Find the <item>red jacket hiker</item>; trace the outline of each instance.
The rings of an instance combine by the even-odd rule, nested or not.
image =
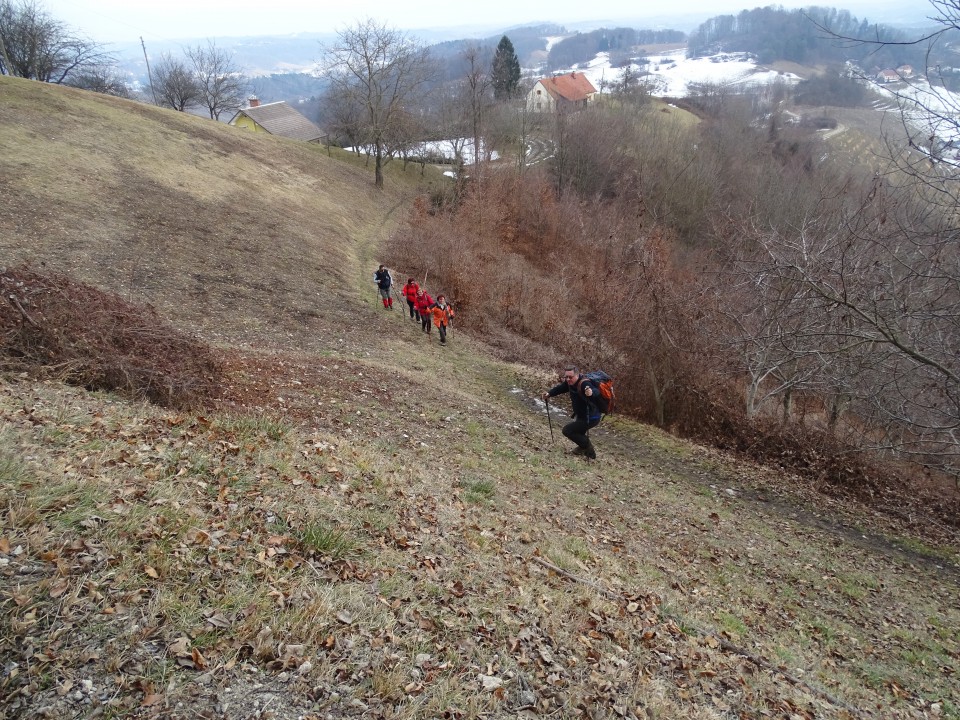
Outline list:
[[[417,292],[415,304],[415,308],[421,319],[423,332],[430,333],[431,325],[430,323],[431,315],[429,311],[434,304],[433,298],[421,288]]]
[[[402,290],[403,295],[408,302],[416,302],[417,294],[420,288],[419,284],[411,277],[403,287]]]
[[[414,278],[409,278],[407,283],[402,287],[402,293],[408,304],[411,319],[415,321],[420,319],[419,313],[417,312],[416,307],[417,294],[420,288],[419,284],[415,282]]]

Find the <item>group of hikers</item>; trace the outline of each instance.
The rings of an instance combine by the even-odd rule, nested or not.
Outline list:
[[[446,345],[449,328],[455,315],[453,308],[447,301],[443,294],[439,294],[435,300],[416,281],[413,277],[409,277],[407,282],[400,291],[407,303],[411,320],[420,322],[422,331],[430,337],[433,325],[437,327],[441,345]],[[384,309],[393,310],[393,279],[388,268],[381,264],[374,274],[374,278]]]
[[[600,422],[604,414],[612,410],[612,380],[601,371],[583,374],[575,365],[565,367],[560,383],[543,394],[549,420],[549,398],[569,392],[572,408],[572,420],[562,428],[562,434],[576,445],[572,454],[596,460],[596,451],[587,433]],[[421,323],[422,331],[430,335],[432,326],[438,327],[441,346],[446,344],[448,328],[454,316],[454,311],[443,294],[439,294],[435,301],[413,277],[409,277],[401,292],[408,305],[410,318]],[[385,310],[393,311],[393,279],[388,268],[381,264],[373,276]]]

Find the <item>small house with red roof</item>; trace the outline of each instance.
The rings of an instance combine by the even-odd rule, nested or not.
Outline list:
[[[876,78],[877,82],[884,84],[897,82],[901,79],[897,72],[891,69],[885,69],[876,74]]]
[[[577,111],[585,107],[593,98],[597,91],[588,78],[582,73],[574,71],[570,73],[539,79],[527,95],[526,107],[529,112],[552,113],[564,113]]]

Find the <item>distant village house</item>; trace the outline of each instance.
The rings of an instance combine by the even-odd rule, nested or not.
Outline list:
[[[528,112],[549,113],[564,113],[577,111],[585,107],[593,98],[597,91],[590,81],[583,73],[573,72],[567,74],[539,79],[527,95],[526,105]]]
[[[885,69],[876,74],[876,81],[883,84],[896,82],[901,79],[897,72],[891,69]]]
[[[249,101],[249,107],[239,110],[229,122],[230,125],[257,132],[265,132],[272,135],[311,142],[320,142],[325,135],[320,128],[284,101],[262,104],[253,96]]]

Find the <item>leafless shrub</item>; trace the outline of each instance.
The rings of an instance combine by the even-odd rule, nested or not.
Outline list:
[[[0,370],[26,372],[39,377],[54,378],[93,390],[108,390],[171,407],[192,406],[211,396],[220,383],[221,369],[212,349],[197,339],[173,328],[151,308],[130,304],[117,296],[75,281],[63,275],[37,272],[23,266],[0,271]]]

